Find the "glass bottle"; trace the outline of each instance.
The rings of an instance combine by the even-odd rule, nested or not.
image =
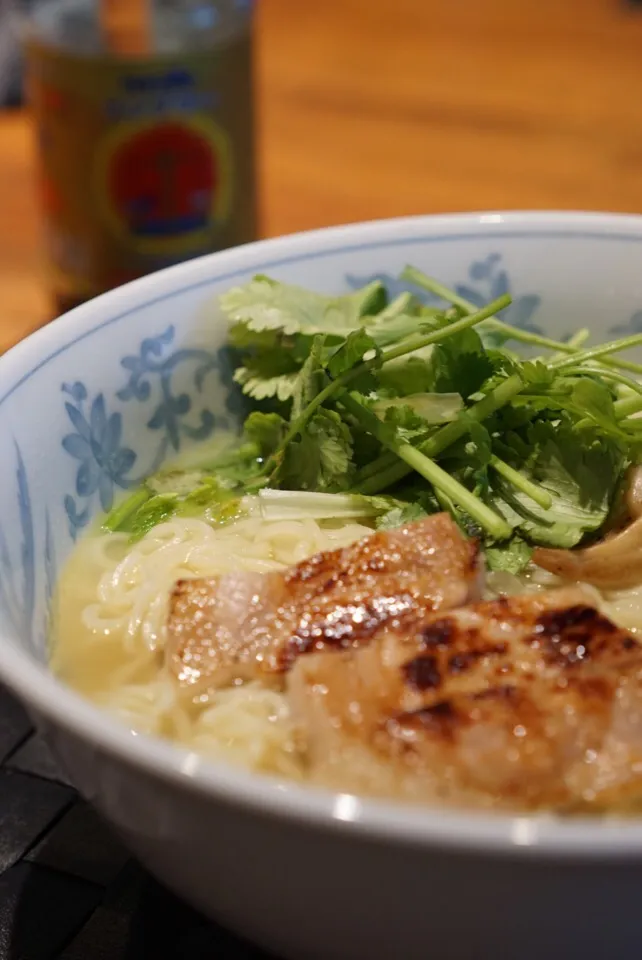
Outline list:
[[[43,214],[49,283],[58,313],[122,283],[177,262],[255,239],[257,230],[252,67],[252,0],[46,0],[40,0],[30,20],[27,43],[27,87],[36,125],[39,189]]]

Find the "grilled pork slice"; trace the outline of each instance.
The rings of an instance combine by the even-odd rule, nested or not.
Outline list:
[[[400,624],[431,610],[448,609],[481,598],[482,567],[477,544],[464,538],[448,514],[439,514],[389,532],[376,533],[348,547],[318,555],[286,571],[266,575],[238,572],[215,578],[178,581],[171,598],[168,631],[167,663],[178,682],[196,693],[239,680],[277,678],[302,654],[325,649],[350,649],[367,643],[376,631],[399,630]]]
[[[299,659],[286,679],[294,719],[299,723],[312,781],[346,792],[470,806],[560,810],[625,807],[642,800],[642,645],[599,613],[580,588],[567,589],[488,602],[428,617],[407,634],[374,639],[367,648],[332,656],[322,653]]]

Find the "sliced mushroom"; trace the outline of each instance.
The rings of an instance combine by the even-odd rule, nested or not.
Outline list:
[[[605,589],[615,589],[631,587],[642,583],[642,518],[638,518],[623,531],[600,543],[584,549],[570,550],[539,548],[534,551],[533,558],[534,563],[550,572],[568,580],[586,582]]]
[[[577,550],[566,550],[539,548],[534,551],[533,560],[537,565],[565,579],[590,583],[600,588],[613,589],[630,587],[642,583],[642,465],[629,468],[624,499],[629,517],[633,518],[633,522],[619,532],[590,547]]]
[[[628,473],[625,500],[626,506],[630,515],[634,519],[638,519],[642,514],[642,466],[637,465],[630,468]]]

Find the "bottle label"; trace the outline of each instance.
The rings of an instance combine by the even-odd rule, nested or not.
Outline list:
[[[45,224],[47,255],[53,291],[60,301],[82,300],[147,273],[208,252],[247,242],[256,237],[256,210],[252,102],[251,42],[247,34],[211,51],[150,58],[85,57],[30,39],[28,46],[29,92],[36,124],[39,165],[39,184]]]

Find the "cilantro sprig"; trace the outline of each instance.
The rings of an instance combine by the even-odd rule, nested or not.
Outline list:
[[[348,295],[326,296],[262,276],[221,296],[221,307],[229,321],[228,345],[234,361],[234,379],[251,406],[238,444],[221,454],[198,448],[188,468],[178,466],[150,479],[109,513],[104,526],[138,539],[155,525],[178,515],[199,515],[216,524],[247,514],[276,519],[303,516],[331,519],[359,518],[385,529],[446,508],[465,531],[482,539],[490,567],[518,572],[528,563],[533,545],[572,546],[600,535],[621,493],[624,471],[642,452],[642,404],[641,365],[618,355],[642,342],[642,334],[592,346],[585,328],[564,342],[512,327],[500,318],[511,297],[506,295],[479,309],[415,267],[406,267],[400,278],[441,298],[443,307],[425,307],[408,292],[389,302],[384,285],[377,281]],[[538,348],[540,356],[526,360],[508,347],[509,343]]]

